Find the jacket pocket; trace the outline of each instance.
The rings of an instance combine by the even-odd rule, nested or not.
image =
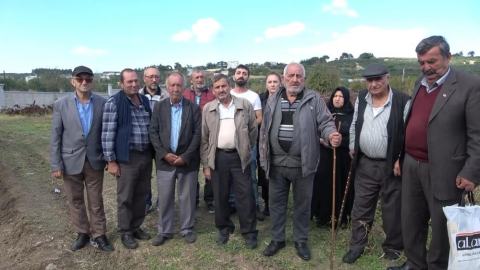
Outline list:
[[[61,149],[61,153],[65,153],[72,154],[73,153],[73,149],[63,148]]]

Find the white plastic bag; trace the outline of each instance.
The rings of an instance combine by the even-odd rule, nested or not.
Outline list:
[[[448,269],[453,270],[480,270],[480,206],[473,205],[471,206],[461,206],[462,202],[460,205],[456,204],[451,206],[442,207],[447,219],[447,226],[449,237],[450,249]],[[473,194],[469,194],[472,199],[473,197]],[[470,202],[474,204],[473,199]]]

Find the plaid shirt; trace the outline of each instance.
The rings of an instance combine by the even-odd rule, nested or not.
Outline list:
[[[138,108],[129,100],[132,118],[132,131],[130,137],[130,150],[143,151],[149,147],[150,143],[149,135],[150,117],[148,112],[146,111],[141,99],[139,96],[140,104]],[[102,134],[102,144],[104,151],[104,159],[107,161],[116,161],[115,150],[115,143],[117,127],[117,121],[118,117],[117,108],[114,98],[110,97],[106,103],[104,108]]]

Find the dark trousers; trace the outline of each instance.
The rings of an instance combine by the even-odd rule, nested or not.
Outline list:
[[[269,192],[270,202],[269,207],[270,213],[271,241],[285,241],[285,228],[286,224],[288,199],[291,183],[293,187],[294,212],[293,225],[293,236],[295,242],[307,242],[310,222],[311,203],[314,173],[302,177],[302,168],[276,167],[271,166],[269,174]]]
[[[204,188],[204,194],[203,198],[206,205],[214,203],[214,198],[212,186],[210,181],[206,180],[205,179]],[[200,204],[199,203],[199,198],[200,184],[197,179],[196,194],[196,205]]]
[[[258,156],[257,157],[258,179],[258,186],[261,186],[262,188],[261,196],[264,201],[266,208],[269,204],[269,183],[267,177],[266,179],[266,174],[264,170],[261,168],[260,164],[260,160]]]
[[[130,163],[119,163],[121,176],[117,178],[117,223],[118,221],[117,229],[120,234],[137,232],[145,218],[146,200],[151,189],[152,159],[152,152],[148,150],[143,152],[135,151],[130,151]]]
[[[233,181],[235,193],[237,211],[242,235],[246,238],[256,237],[258,233],[256,229],[256,221],[255,202],[253,194],[253,188],[251,180],[251,173],[250,164],[243,170],[242,170],[240,157],[236,151],[226,152],[222,150],[217,150],[215,156],[215,170],[211,170],[211,179],[215,203],[215,225],[221,231],[227,231],[231,233],[236,229],[230,217],[230,205],[229,201],[230,189]]]
[[[99,170],[94,170],[87,158],[85,159],[84,168],[80,174],[72,175],[64,175],[64,185],[69,205],[72,222],[77,232],[80,233],[91,234],[93,239],[106,234],[106,219],[104,211],[103,196],[103,185],[104,173],[103,169]],[[90,220],[90,223],[87,215],[84,196],[84,189],[86,189]]]
[[[443,207],[458,203],[459,199],[449,200],[438,200],[433,193],[431,185],[430,172],[429,164],[416,161],[410,155],[406,154],[403,165],[402,200],[402,227],[404,232],[403,236],[405,247],[405,254],[407,258],[407,264],[415,269],[448,269],[449,245],[446,218],[443,212]],[[431,219],[432,235],[428,252],[428,263],[426,246],[430,219]]]
[[[381,197],[382,217],[383,227],[386,237],[382,245],[383,251],[399,251],[403,250],[403,244],[401,222],[401,177],[394,177],[385,171],[386,161],[379,161],[370,159],[364,155],[360,154],[356,171],[355,184],[355,199],[352,214],[352,234],[350,242],[350,250],[363,251],[368,242],[368,231],[371,227],[373,223],[379,194],[381,193]]]

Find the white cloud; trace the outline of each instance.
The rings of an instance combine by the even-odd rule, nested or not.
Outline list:
[[[108,54],[108,50],[104,49],[97,49],[89,48],[81,45],[79,46],[78,46],[73,49],[72,48],[72,53],[76,54],[85,55],[97,55]]]
[[[304,31],[305,29],[305,25],[300,22],[296,21],[289,24],[276,27],[272,27],[268,28],[264,31],[265,37],[270,39],[285,36],[293,36],[298,34]]]
[[[262,42],[263,40],[263,38],[256,37],[255,39],[254,37],[254,41],[257,42]]]
[[[331,60],[337,58],[344,52],[349,53],[356,57],[365,52],[371,52],[377,57],[416,57],[415,48],[419,41],[427,36],[426,30],[421,28],[403,29],[385,29],[368,26],[357,26],[352,28],[346,33],[333,33],[333,40],[327,41],[314,46],[289,49],[289,53],[295,55],[300,59],[311,57],[315,55],[329,55]]]
[[[178,42],[189,41],[192,36],[195,36],[198,43],[206,43],[211,41],[215,35],[221,28],[221,26],[219,22],[212,18],[207,18],[203,19],[199,19],[196,23],[192,25],[191,31],[189,30],[183,30],[176,34],[172,36],[172,40]]]
[[[204,19],[199,19],[192,27],[192,31],[193,33],[196,37],[197,42],[201,43],[205,43],[211,41],[211,40],[214,36],[221,28],[221,26],[219,22],[212,18],[208,18]]]
[[[333,15],[346,15],[350,17],[354,17],[354,18],[358,17],[358,13],[354,10],[348,8],[348,3],[344,0],[331,0],[333,1],[329,4],[322,7],[322,11],[325,12],[329,12]]]
[[[192,34],[193,33],[187,30],[184,30],[172,36],[172,40],[175,41],[179,42],[183,41],[187,41],[191,38]]]

